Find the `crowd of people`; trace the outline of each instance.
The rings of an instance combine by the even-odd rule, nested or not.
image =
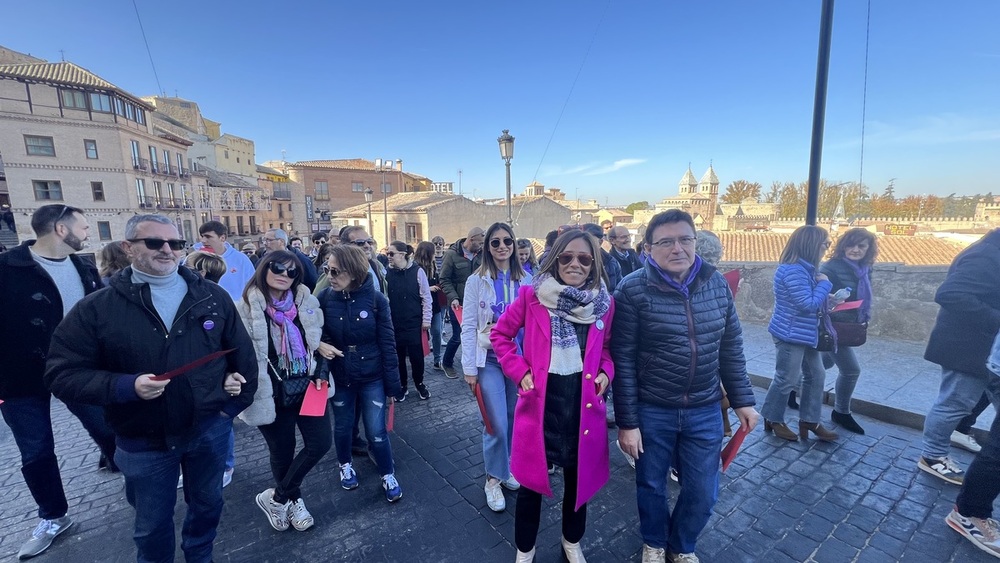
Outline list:
[[[402,500],[387,423],[392,403],[408,400],[410,383],[419,400],[430,400],[425,360],[452,380],[462,375],[481,407],[485,499],[490,510],[506,511],[504,488],[515,492],[515,561],[534,561],[543,497],[553,496],[552,475],[562,470],[562,550],[567,561],[583,562],[588,504],[609,479],[609,426],[617,426],[617,447],[634,467],[643,562],[697,562],[697,542],[718,497],[721,449],[732,408],[742,428],[752,431],[758,420],[732,284],[716,267],[723,253],[717,237],[697,230],[690,214],[674,209],[653,216],[637,246],[625,228],[569,224],[551,232],[540,255],[505,222],[474,228],[449,247],[441,236],[416,245],[391,240],[382,250],[360,225],[303,240],[271,228],[257,245],[232,246],[223,223],[207,221],[192,252],[171,218],[137,214],[126,225],[125,239],[102,248],[100,271],[78,255],[88,237],[89,222],[82,210],[59,204],[39,207],[30,221],[37,238],[0,255],[0,280],[11,321],[1,328],[0,345],[8,361],[0,375],[0,409],[21,452],[24,479],[38,507],[39,522],[18,554],[23,559],[40,554],[73,524],[60,478],[49,410],[54,395],[79,419],[101,451],[100,467],[124,475],[127,502],[135,508],[134,535],[138,561],[173,561],[175,488],[182,488],[187,507],[180,543],[186,561],[210,561],[225,488],[235,473],[233,418],[257,428],[267,446],[272,475],[254,501],[275,531],[306,530],[318,524],[304,502],[303,481],[333,447],[344,491],[360,487],[354,456],[369,456],[377,467],[383,494],[390,504]],[[865,229],[850,229],[833,244],[826,230],[806,225],[792,233],[774,277],[775,311],[768,329],[775,343],[775,373],[761,409],[765,430],[784,440],[839,440],[832,426],[863,435],[851,412],[851,397],[862,369],[846,330],[868,325],[873,309],[872,266],[878,251],[876,238]],[[991,350],[1000,366],[1000,346],[993,340],[1000,326],[1000,229],[959,255],[938,295],[941,312],[926,357],[943,368],[941,394],[928,417],[920,469],[964,488],[947,523],[982,548],[1000,556],[1000,528],[992,517],[992,502],[999,493],[1000,431],[996,426],[966,475],[942,450],[983,398],[997,400],[1000,382],[985,365]],[[827,367],[839,369],[831,428],[821,422],[822,392]],[[680,493],[671,508],[668,491],[670,470],[676,470]],[[797,433],[785,421],[789,405],[799,409]]]

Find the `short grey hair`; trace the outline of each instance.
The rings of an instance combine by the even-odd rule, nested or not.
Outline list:
[[[168,217],[157,214],[141,214],[133,216],[129,219],[126,225],[124,239],[129,240],[134,239],[136,234],[137,228],[140,223],[147,222],[152,222],[177,227],[174,221]]]
[[[706,263],[715,266],[721,261],[724,250],[721,242],[717,235],[710,231],[705,230],[697,231],[695,251]]]
[[[274,233],[274,238],[280,239],[287,245],[289,241],[288,235],[283,229],[279,228],[269,230]]]

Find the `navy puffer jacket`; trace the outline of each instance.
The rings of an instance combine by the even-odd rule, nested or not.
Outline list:
[[[819,313],[821,309],[826,307],[827,299],[833,287],[831,281],[816,281],[816,271],[813,265],[803,259],[794,264],[780,264],[775,273],[773,285],[775,300],[775,307],[768,329],[775,338],[788,343],[815,347],[818,341]]]
[[[671,408],[692,408],[716,403],[722,399],[721,381],[734,408],[754,406],[755,400],[746,370],[741,328],[728,282],[714,267],[704,264],[690,287],[689,299],[668,285],[650,264],[625,277],[615,292],[616,311],[612,331],[611,351],[617,373],[613,382],[616,423],[620,428],[630,429],[639,427],[639,403]]]

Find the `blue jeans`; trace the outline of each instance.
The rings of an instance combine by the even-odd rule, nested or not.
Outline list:
[[[854,347],[840,346],[836,352],[824,352],[823,355],[831,358],[838,369],[838,375],[835,386],[835,401],[834,410],[843,414],[851,414],[850,403],[861,371]]]
[[[136,512],[133,538],[137,547],[137,562],[142,563],[170,563],[174,562],[175,540],[174,509],[176,502],[176,488],[179,472],[184,471],[184,499],[188,508],[182,528],[181,547],[187,562],[207,563],[212,561],[213,544],[223,508],[222,483],[220,476],[224,469],[232,419],[222,415],[216,415],[199,423],[199,432],[188,444],[169,450],[127,451],[119,446],[115,459],[125,478],[126,499]]]
[[[461,342],[461,326],[452,310],[450,317],[450,321],[452,332],[449,340],[446,345],[442,365],[449,368],[454,367],[454,359]]]
[[[760,414],[767,420],[773,422],[783,422],[789,394],[800,386],[800,421],[810,423],[820,423],[823,388],[825,377],[825,372],[819,352],[805,345],[794,344],[774,339],[776,350],[774,378],[769,387]]]
[[[493,430],[493,435],[488,434],[484,425],[482,435],[484,464],[487,475],[502,480],[507,480],[510,476],[511,439],[513,431],[514,411],[517,399],[517,388],[513,381],[504,376],[502,369],[494,352],[488,351],[485,366],[478,369],[478,380],[483,397],[483,401]]]
[[[332,402],[334,418],[334,443],[339,464],[353,462],[351,449],[353,429],[356,408],[360,407],[369,450],[374,455],[380,475],[394,474],[394,467],[391,447],[386,426],[387,406],[387,399],[381,379],[371,382],[348,385],[337,385]]]
[[[672,553],[694,553],[697,538],[709,520],[718,496],[721,445],[723,435],[722,414],[717,403],[690,409],[661,407],[639,402],[639,426],[644,451],[639,456],[636,463],[636,491],[641,533],[644,543],[655,548],[665,548]],[[679,473],[683,476],[677,501],[671,513],[668,504],[667,475],[676,454]]]
[[[433,356],[433,360],[434,364],[440,364],[442,357],[442,352],[441,347],[442,343],[443,329],[442,322],[443,312],[439,311],[438,313],[433,314],[432,318],[430,331]]]
[[[942,378],[938,397],[926,416],[924,425],[922,454],[925,458],[938,459],[945,457],[949,451],[951,434],[957,427],[961,420],[975,408],[985,390],[999,413],[1000,403],[998,403],[1000,386],[990,380],[999,380],[995,376],[962,372],[942,368]]]
[[[234,431],[231,431],[228,441],[228,448],[225,465],[225,470],[229,470],[235,468],[235,438]]]
[[[51,395],[46,394],[41,396],[17,397],[6,399],[0,406],[0,412],[10,429],[20,452],[22,465],[21,471],[30,492],[38,507],[38,516],[43,519],[55,519],[66,515],[68,508],[55,451],[50,409]],[[66,402],[67,409],[77,417],[108,459],[113,459],[115,454],[114,435],[104,419],[102,407],[71,402]]]

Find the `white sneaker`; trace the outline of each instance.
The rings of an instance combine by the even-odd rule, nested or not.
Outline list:
[[[695,553],[678,553],[676,554],[672,554],[671,559],[672,563],[700,563],[699,559]]]
[[[500,481],[492,478],[488,478],[484,489],[486,495],[487,503],[490,509],[495,512],[503,512],[505,509],[505,498],[502,491]]]
[[[300,498],[289,503],[288,508],[288,515],[291,525],[298,531],[304,531],[310,528],[314,525],[314,519],[305,506],[303,499]]]
[[[641,563],[666,563],[666,552],[664,548],[654,548],[647,545],[643,544]]]
[[[223,488],[227,487],[232,481],[234,472],[234,468],[228,468],[224,470],[222,480]]]
[[[290,502],[282,503],[275,502],[273,498],[274,488],[269,488],[258,494],[255,499],[258,506],[265,514],[268,518],[270,524],[276,531],[283,531],[288,529],[289,525],[289,508]]]
[[[953,509],[945,520],[950,527],[967,538],[978,548],[996,557],[1000,557],[1000,523],[991,518],[984,519],[965,517],[958,513],[957,509]]]
[[[952,433],[950,438],[951,444],[958,447],[974,453],[980,452],[981,448],[974,436],[970,434],[964,434],[956,430]]]
[[[521,486],[519,482],[515,478],[512,474],[507,480],[501,482],[501,485],[505,488],[511,491],[517,491]]]

